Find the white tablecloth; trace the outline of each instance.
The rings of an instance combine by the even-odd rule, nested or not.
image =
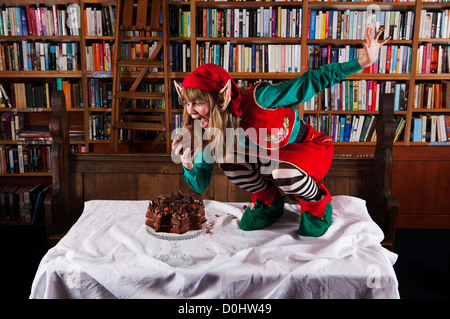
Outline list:
[[[182,249],[193,258],[194,263],[186,268],[172,268],[157,258],[169,249],[169,242],[152,237],[147,231],[144,222],[148,201],[103,201],[97,200],[86,202],[83,214],[62,240],[43,257],[33,282],[30,298],[399,298],[397,277],[392,267],[398,256],[381,247],[382,231],[370,218],[363,200],[347,196],[335,196],[332,201],[333,209],[332,225],[321,238],[300,237],[296,232],[299,224],[298,205],[285,205],[285,215],[265,230],[251,231],[241,231],[238,225],[245,203],[227,203],[205,200],[209,231],[196,238],[182,241]]]

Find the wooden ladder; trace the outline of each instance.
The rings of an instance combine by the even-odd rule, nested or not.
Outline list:
[[[149,153],[160,143],[169,131],[169,78],[170,78],[168,33],[168,8],[166,4],[162,4],[163,0],[117,0],[117,13],[118,19],[116,24],[115,45],[114,66],[113,89],[113,98],[111,114],[111,152],[118,153],[119,133],[120,129],[127,130],[159,131],[159,135],[150,143]],[[121,60],[123,39],[123,31],[154,31],[163,32],[163,37],[157,40],[157,46],[149,58],[144,60],[142,56],[140,60]],[[141,109],[124,109],[130,100],[165,100],[165,106],[164,113],[149,113],[147,108],[144,113]],[[155,79],[160,78],[164,83],[164,93],[135,92],[143,79]],[[124,78],[135,80],[128,91],[122,91],[121,88]],[[170,139],[166,137],[165,153],[170,152]],[[152,68],[164,69],[164,75],[156,75]],[[157,62],[156,58],[160,54],[163,49],[164,59]],[[160,24],[161,8],[162,12],[162,31]],[[151,3],[151,9],[148,17],[149,5]],[[129,72],[130,68],[139,72]]]

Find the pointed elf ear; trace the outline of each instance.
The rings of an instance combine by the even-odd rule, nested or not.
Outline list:
[[[223,103],[221,106],[221,111],[224,111],[228,106],[231,100],[231,79],[229,79],[226,84],[218,93],[223,95]]]
[[[181,100],[181,90],[182,88],[180,84],[176,81],[174,81],[174,84],[177,92]]]

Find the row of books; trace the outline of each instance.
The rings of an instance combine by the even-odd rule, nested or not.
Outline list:
[[[450,45],[434,45],[430,43],[425,43],[427,44],[419,45],[417,57],[417,64],[416,73],[436,73],[434,74],[450,73]]]
[[[304,103],[304,110],[345,111],[379,111],[380,94],[385,93],[394,93],[394,111],[399,111],[406,110],[407,106],[409,90],[409,85],[405,83],[400,83],[392,81],[384,81],[361,80],[357,81],[343,81],[325,89],[320,95],[316,95],[310,100]]]
[[[7,107],[20,109],[27,108],[50,108],[50,98],[53,91],[60,90],[64,92],[67,109],[74,108],[83,108],[83,94],[82,85],[80,80],[66,80],[59,77],[57,80],[43,83],[39,82],[14,83],[14,82],[9,83],[9,89],[5,89],[3,84],[0,84],[0,107]],[[91,78],[88,83],[88,106],[95,108],[110,108],[112,105],[112,83],[110,79],[105,80],[101,79]],[[129,106],[136,108],[151,108],[164,109],[164,100],[133,100]],[[164,92],[164,84],[140,84],[136,90],[139,92],[155,92],[157,93]],[[131,84],[122,84],[122,90],[128,90]],[[12,139],[11,137],[6,139]]]
[[[450,142],[450,115],[423,115],[418,118],[413,118],[411,122],[411,130],[410,141],[415,142]]]
[[[325,89],[320,97],[322,104],[321,110],[349,110],[353,111],[370,110],[378,110],[379,92],[395,92],[395,98],[394,111],[406,110],[408,94],[408,84],[391,81],[381,82],[369,80],[359,80],[357,81],[343,81]],[[0,83],[0,107],[21,108],[50,108],[50,94],[60,85],[66,97],[66,108],[83,107],[81,81],[65,80],[60,79],[56,81],[43,83],[39,82],[9,83],[9,90],[4,90],[4,85]],[[415,95],[414,108],[450,108],[450,84],[447,80],[441,83],[423,83],[415,84]],[[112,104],[112,82],[108,80],[90,78],[89,85],[88,106],[95,108],[110,108]],[[133,108],[164,108],[162,101],[156,100],[135,100]],[[163,85],[141,84],[136,91],[149,92],[164,92]],[[317,110],[319,97],[317,96],[306,103],[305,110]],[[122,90],[128,90],[130,85],[123,84]]]
[[[380,50],[378,60],[372,66],[371,70],[375,73],[383,73],[400,74],[411,73],[411,62],[413,51],[412,47],[405,46],[387,45],[383,45]]]
[[[57,36],[78,35],[79,24],[78,15],[79,6],[75,5],[68,5],[67,7],[58,5],[52,5],[51,7],[43,6],[33,6],[27,5],[24,7],[10,7],[0,8],[0,35],[5,36]]]
[[[261,7],[253,10],[249,9],[202,9],[197,12],[197,27],[196,34],[200,37],[301,37],[302,13],[302,8]]]
[[[201,43],[196,45],[197,66],[207,63],[214,63],[219,65],[229,72],[300,72],[301,54],[301,45],[283,45],[279,44],[269,45],[259,45],[255,44],[249,45],[228,43],[224,44],[213,44],[210,42]]]
[[[318,131],[326,134],[335,142],[356,142],[371,141],[375,133],[375,116],[341,115],[320,114],[318,115],[308,115],[304,116],[304,121],[312,126]],[[363,125],[365,129],[363,134],[362,130]],[[361,127],[357,126],[360,122]]]
[[[3,112],[0,117],[1,128],[0,137],[1,140],[21,141],[27,142],[24,144],[45,144],[51,141],[51,137],[48,125],[24,125],[24,112]]]
[[[90,108],[108,108],[112,107],[112,92],[113,84],[110,79],[101,79],[91,78],[89,81],[88,104]]]
[[[17,145],[0,145],[1,173],[7,173],[14,174],[18,173],[41,172],[51,172],[52,170],[50,157],[51,145],[25,145],[19,144]]]
[[[43,83],[25,82],[27,83],[10,83],[11,105],[10,107],[19,108],[50,108],[50,100],[52,93],[57,90],[63,91],[66,103],[66,109],[83,107],[83,91],[81,88],[81,80],[65,80],[61,78],[58,78],[54,81]]]
[[[340,63],[350,61],[358,58],[362,53],[363,49],[354,48],[347,45],[343,47],[336,48],[329,45],[324,46],[316,45],[309,45],[308,48],[307,70],[317,69],[321,66],[331,63],[338,62]]]
[[[407,110],[409,91],[409,84],[392,81],[355,80],[357,81],[343,81],[325,89],[322,93],[314,95],[310,100],[305,102],[304,107],[304,111],[379,111],[380,95],[383,93],[394,93],[394,111],[402,111]],[[239,87],[251,87],[258,81],[239,80],[237,82]],[[173,92],[172,99],[173,103],[172,108],[177,109],[182,108],[179,103],[177,93]],[[274,80],[267,80],[268,83],[274,83]]]
[[[50,101],[52,92],[56,90],[61,90],[64,92],[66,100],[66,108],[79,107],[83,107],[83,94],[80,80],[65,80],[61,78],[57,78],[55,81],[45,82],[11,82],[9,84],[0,84],[0,107],[5,107],[22,109],[27,108],[51,108]]]
[[[9,83],[11,95],[11,103],[10,107],[19,108],[50,108],[50,103],[51,89],[49,83],[39,83],[33,82],[19,83],[15,83],[11,82]],[[5,106],[8,104],[4,104]]]
[[[40,222],[44,216],[44,201],[46,196],[51,190],[51,185],[45,187],[40,184],[30,186],[22,186],[0,185],[0,220],[5,221],[14,221],[24,223],[31,223],[36,224]]]
[[[56,79],[57,86],[57,90],[62,90],[64,93],[66,105],[66,109],[75,108],[84,108],[83,95],[83,91],[81,81],[77,80],[65,80],[61,78]]]
[[[419,38],[443,38],[445,39],[450,37],[450,22],[449,20],[450,10],[444,10],[439,12],[433,11],[422,10],[421,15],[421,21],[419,34]]]
[[[314,127],[315,129],[328,135],[333,142],[376,142],[376,127],[377,117],[373,115],[342,115],[321,114],[317,115],[306,115],[303,120]],[[397,116],[395,119],[396,123],[396,129],[394,138],[394,142],[401,140],[405,125],[405,118],[401,116]]]
[[[111,5],[100,7],[88,7],[83,10],[85,26],[85,36],[115,36],[116,16],[116,7]]]
[[[15,112],[6,112],[1,114],[0,120],[1,126],[0,138],[3,140],[10,140],[14,141],[19,139],[18,133],[23,126],[23,114]]]
[[[376,62],[369,67],[363,70],[364,73],[410,73],[411,69],[412,48],[406,46],[384,45],[380,50],[379,56]],[[334,62],[338,62],[340,63],[357,59],[365,51],[360,48],[353,48],[347,45],[341,48],[334,48],[330,45],[326,46],[310,45],[308,48],[308,52],[307,69],[316,69],[321,66]]]
[[[90,45],[86,45],[85,49],[86,51],[86,67],[87,71],[113,71],[113,65],[114,49],[115,45],[105,41],[98,43],[93,43]]]
[[[71,143],[72,145],[72,142],[84,142],[85,140],[85,132],[83,126],[74,126],[76,125],[69,127],[69,140]]]
[[[190,45],[183,43],[184,44],[174,43],[170,43],[170,66],[172,72],[191,72],[191,64],[190,62],[191,58],[191,54]]]
[[[190,23],[191,15],[190,11],[184,11],[180,8],[175,8],[171,7],[169,10],[169,32],[170,36],[175,37],[191,37],[191,30]]]
[[[307,34],[309,39],[334,39],[351,40],[366,39],[365,33],[366,29],[371,23],[375,22],[377,26],[374,33],[384,26],[387,28],[381,38],[386,38],[390,35],[393,40],[410,40],[413,38],[414,20],[414,11],[403,12],[399,11],[377,11],[375,15],[366,11],[354,11],[350,10],[340,11],[317,11],[309,9],[308,16],[308,32]]]
[[[79,43],[69,43],[65,42],[59,43],[37,42],[20,41],[11,43],[2,43],[0,53],[0,70],[21,71],[30,71],[34,70],[47,71],[53,70],[62,71],[75,71],[80,70]]]
[[[415,90],[414,109],[420,108],[433,109],[446,108],[450,108],[450,81],[444,81],[441,83],[423,83],[415,84]]]
[[[98,114],[89,116],[89,121],[88,119],[89,127],[89,139],[94,140],[99,140],[110,139],[111,127],[111,114],[107,113],[103,114]]]

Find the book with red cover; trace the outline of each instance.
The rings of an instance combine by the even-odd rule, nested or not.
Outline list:
[[[438,69],[438,59],[439,53],[438,46],[431,46],[430,65],[430,73],[436,73],[438,72],[437,67]]]

